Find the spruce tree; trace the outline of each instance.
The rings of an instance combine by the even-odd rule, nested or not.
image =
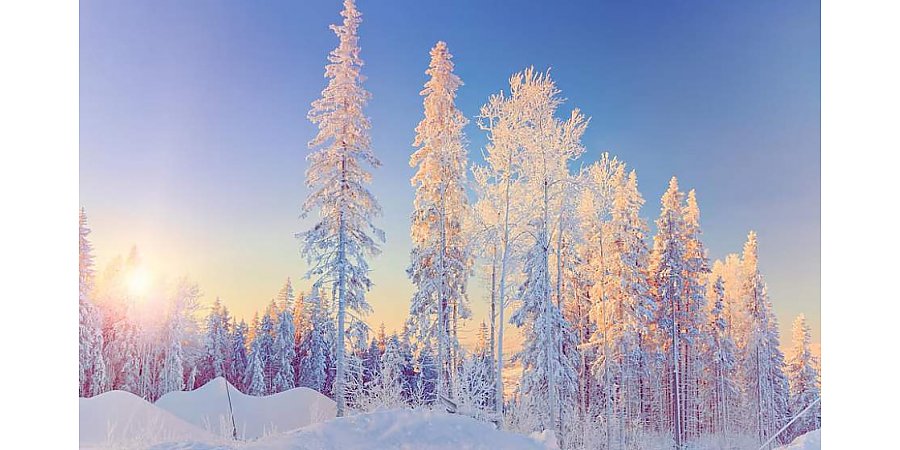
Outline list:
[[[328,352],[328,345],[325,324],[327,318],[324,314],[318,293],[315,289],[312,295],[304,303],[309,325],[308,329],[301,339],[300,352],[301,356],[298,373],[299,379],[299,386],[307,387],[324,393],[327,373],[326,359]]]
[[[666,353],[667,422],[670,426],[677,447],[684,445],[686,426],[685,407],[687,392],[685,385],[684,362],[686,323],[690,319],[686,316],[688,297],[684,287],[689,283],[685,280],[687,260],[686,237],[686,226],[683,212],[684,194],[679,190],[677,179],[673,177],[661,200],[662,207],[657,223],[657,234],[654,238],[654,250],[650,272],[655,289],[656,299],[660,306],[658,312],[657,321],[664,335],[663,348]]]
[[[230,362],[228,375],[227,380],[240,391],[245,392],[246,388],[244,378],[249,364],[246,345],[248,328],[246,321],[242,321],[233,325],[232,329],[233,331],[230,337]]]
[[[297,235],[302,240],[301,251],[310,266],[306,277],[314,277],[316,286],[334,285],[337,304],[337,324],[335,397],[337,402],[337,417],[345,414],[345,332],[348,310],[359,317],[371,310],[363,295],[372,287],[366,258],[379,253],[378,241],[384,242],[384,233],[373,225],[373,219],[382,212],[376,199],[366,187],[373,177],[365,166],[376,168],[381,164],[371,150],[368,132],[370,124],[362,109],[371,95],[363,89],[357,31],[362,18],[353,0],[344,0],[343,24],[330,26],[339,38],[339,46],[330,53],[325,72],[328,83],[320,98],[313,102],[308,118],[318,127],[318,135],[308,143],[315,151],[308,156],[309,166],[306,173],[306,183],[310,192],[303,206],[304,218],[318,209],[319,220],[307,231]]]
[[[818,359],[811,351],[811,332],[804,315],[800,314],[795,319],[792,326],[792,346],[787,359],[787,374],[790,385],[790,396],[789,411],[792,418],[797,416],[821,396],[820,377],[818,370]],[[821,404],[816,404],[797,419],[790,427],[788,431],[787,441],[821,427]]]
[[[414,145],[417,149],[410,158],[410,165],[417,168],[411,182],[416,188],[411,228],[413,244],[408,275],[417,288],[410,305],[410,313],[421,340],[430,342],[437,349],[438,389],[445,396],[454,391],[453,353],[459,346],[456,336],[457,319],[469,317],[469,310],[466,301],[466,285],[472,261],[472,257],[463,232],[463,224],[468,205],[465,191],[467,166],[464,127],[467,121],[455,104],[456,91],[463,83],[453,72],[454,65],[446,43],[439,41],[431,50],[431,61],[426,72],[430,77],[420,94],[424,97],[424,117],[417,126]]]
[[[84,398],[99,394],[105,390],[108,383],[105,363],[102,352],[103,347],[102,320],[100,313],[91,300],[94,281],[92,246],[88,238],[89,230],[85,210],[81,207],[79,221],[79,395]]]
[[[275,366],[275,372],[272,383],[273,388],[273,392],[280,392],[294,388],[296,376],[294,369],[295,350],[294,345],[294,322],[291,309],[283,309],[279,316],[273,344],[273,363]]]

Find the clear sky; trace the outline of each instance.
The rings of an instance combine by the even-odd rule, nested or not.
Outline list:
[[[364,19],[359,33],[367,88],[374,96],[366,112],[371,116],[373,148],[384,164],[374,174],[373,189],[386,212],[378,223],[388,234],[383,254],[372,261],[374,287],[368,298],[375,311],[369,322],[398,329],[405,318],[412,287],[405,274],[411,244],[408,231],[413,196],[408,163],[415,128],[422,115],[421,91],[431,48],[438,39],[447,42],[463,82],[456,104],[472,120],[489,95],[505,88],[510,74],[530,66],[551,71],[568,102],[564,108],[579,107],[593,119],[584,137],[587,164],[608,150],[637,170],[640,188],[647,202],[642,215],[652,222],[659,213],[659,198],[674,174],[684,189],[696,188],[705,240],[713,260],[740,250],[750,228],[759,232],[761,267],[786,340],[793,315],[806,313],[818,343],[820,335],[820,3],[811,1],[699,1],[685,2],[517,1],[359,0]],[[208,301],[219,295],[233,312],[248,319],[274,296],[287,276],[299,281],[306,269],[292,234],[309,226],[297,218],[306,192],[303,182],[308,141],[315,133],[305,114],[324,86],[323,72],[327,54],[338,42],[327,26],[340,20],[340,0],[242,2],[85,0],[80,3],[80,202],[87,210],[99,267],[136,244],[151,270],[172,276],[187,274],[199,283]],[[486,136],[472,124],[467,128],[470,157],[477,162]],[[482,290],[475,288],[472,300],[478,322],[487,309]]]

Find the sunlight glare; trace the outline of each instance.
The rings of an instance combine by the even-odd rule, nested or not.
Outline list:
[[[147,294],[150,278],[149,273],[142,267],[134,268],[129,275],[127,281],[127,287],[130,294],[136,297],[141,297]]]

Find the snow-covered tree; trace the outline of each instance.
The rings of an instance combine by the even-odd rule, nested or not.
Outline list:
[[[323,392],[325,386],[327,371],[327,356],[329,352],[326,324],[327,318],[324,313],[321,303],[321,299],[318,294],[318,290],[314,289],[312,295],[304,301],[309,328],[301,339],[300,350],[300,360],[298,373],[299,379],[299,385]]]
[[[104,342],[102,332],[102,317],[90,298],[93,289],[94,275],[92,247],[87,237],[90,232],[85,211],[81,207],[79,222],[79,395],[84,398],[99,394],[105,390],[108,383],[105,363],[102,352]]]
[[[452,57],[445,42],[439,41],[431,51],[431,62],[426,72],[430,77],[420,94],[424,97],[424,117],[417,126],[414,144],[417,149],[410,158],[410,165],[418,169],[410,182],[416,189],[411,227],[413,246],[410,265],[406,271],[417,288],[411,302],[410,313],[422,341],[431,341],[437,350],[438,390],[443,396],[455,392],[453,362],[459,344],[456,338],[457,319],[469,317],[470,312],[466,300],[466,286],[472,259],[463,227],[468,205],[465,189],[467,160],[463,128],[468,122],[455,105],[456,91],[463,83],[453,72]]]
[[[738,419],[735,415],[737,403],[738,388],[735,384],[736,348],[728,322],[724,312],[726,297],[724,279],[718,274],[712,284],[713,293],[712,297],[713,305],[710,314],[709,328],[712,336],[706,355],[710,369],[706,383],[708,388],[706,404],[712,419],[709,429],[710,432],[727,435],[735,430],[731,423]]]
[[[657,234],[654,238],[654,247],[650,272],[655,290],[656,299],[660,307],[658,311],[658,323],[665,336],[663,348],[667,355],[666,369],[667,403],[667,423],[671,425],[671,430],[677,447],[682,446],[685,441],[686,422],[685,407],[687,393],[684,382],[685,353],[686,315],[688,297],[685,287],[688,282],[685,278],[687,269],[686,228],[684,216],[684,194],[679,190],[677,180],[674,176],[661,200],[662,208],[657,223]]]
[[[394,335],[386,340],[384,352],[380,356],[377,372],[370,373],[372,377],[367,388],[366,397],[363,401],[362,408],[369,411],[379,408],[394,408],[406,406],[405,396],[403,390],[403,370],[404,360],[402,355],[398,338]],[[380,352],[375,344],[369,348],[369,356],[373,358]],[[373,340],[373,345],[377,342]]]
[[[811,332],[804,315],[800,314],[795,319],[792,326],[792,347],[788,353],[787,364],[787,375],[790,387],[790,398],[789,409],[791,417],[796,417],[821,396],[820,379],[818,371],[818,359],[811,351]],[[795,437],[821,427],[821,404],[816,404],[797,419],[790,427],[788,431],[789,435],[785,440],[790,441]]]
[[[603,406],[606,446],[612,446],[614,438],[620,447],[627,445],[635,430],[649,420],[650,410],[642,405],[654,403],[647,396],[647,386],[651,384],[650,370],[653,348],[647,344],[651,333],[651,325],[657,306],[651,295],[649,283],[646,277],[649,252],[645,239],[647,226],[638,214],[644,201],[637,188],[637,181],[635,172],[626,174],[625,165],[604,155],[598,163],[588,168],[584,182],[586,192],[579,209],[583,215],[586,234],[584,247],[581,251],[585,268],[581,269],[593,281],[585,284],[590,302],[590,322],[594,325],[588,348],[593,356],[590,360],[602,394],[595,406]]]
[[[706,294],[707,288],[706,284],[710,270],[706,249],[701,239],[702,233],[700,225],[700,211],[694,190],[689,190],[684,208],[685,240],[685,272],[683,326],[685,348],[682,354],[684,361],[684,382],[687,393],[684,404],[686,417],[686,436],[694,438],[701,434],[701,419],[704,409],[700,402],[700,386],[703,373],[708,371],[707,362],[702,356],[704,349],[710,338],[707,315]]]
[[[160,381],[159,396],[171,391],[184,390],[186,370],[184,344],[195,325],[192,316],[196,311],[200,294],[199,287],[184,277],[175,284],[174,292],[169,304],[169,309],[164,333],[163,362],[160,374]]]
[[[476,412],[476,415],[486,416],[488,411],[492,410],[494,405],[495,386],[492,372],[493,368],[488,346],[488,332],[486,324],[482,322],[479,329],[475,349],[463,358],[459,370],[460,383],[457,403],[462,409]]]
[[[506,359],[504,352],[504,331],[507,320],[505,313],[513,302],[515,295],[513,287],[520,281],[521,275],[519,269],[526,250],[528,231],[527,226],[533,205],[525,190],[523,165],[524,147],[521,142],[521,131],[525,126],[526,119],[521,102],[501,92],[491,96],[488,102],[481,107],[478,119],[479,128],[487,132],[489,141],[483,154],[486,165],[473,167],[473,176],[478,192],[479,199],[474,208],[479,230],[474,236],[476,244],[491,243],[491,257],[492,301],[496,316],[496,374],[503,374]],[[495,413],[503,414],[503,395],[498,395],[495,400]],[[495,378],[496,392],[503,392],[502,375]],[[510,85],[521,84],[522,74],[517,74],[510,78]]]
[[[205,351],[203,365],[199,371],[200,385],[204,384],[213,378],[225,376],[227,367],[228,354],[231,349],[230,335],[228,327],[230,322],[227,311],[218,296],[211,308],[206,320],[206,327],[204,339],[204,347]]]
[[[533,408],[537,429],[550,429],[563,433],[563,425],[575,410],[577,387],[575,368],[576,341],[570,325],[564,318],[558,304],[553,301],[554,287],[551,281],[550,258],[554,245],[550,238],[559,202],[565,201],[568,193],[568,162],[579,157],[584,150],[580,140],[588,122],[576,107],[566,121],[556,118],[555,113],[562,101],[558,90],[548,74],[537,73],[531,68],[510,78],[510,100],[526,119],[513,131],[517,136],[517,145],[524,147],[521,161],[524,185],[533,205],[529,219],[530,248],[524,260],[524,281],[519,290],[520,307],[511,315],[511,322],[523,329],[524,346],[516,358],[522,362],[524,371],[518,391],[525,408]]]
[[[366,187],[372,177],[365,166],[377,167],[381,165],[370,148],[369,121],[362,110],[371,95],[363,89],[357,31],[362,18],[353,0],[344,0],[343,24],[330,26],[339,38],[339,46],[330,53],[325,72],[328,83],[319,99],[313,102],[308,118],[319,128],[317,136],[308,143],[315,151],[308,156],[309,166],[306,172],[306,182],[310,192],[303,206],[304,218],[317,209],[320,220],[309,230],[297,235],[302,240],[301,251],[310,265],[307,276],[315,278],[318,286],[334,284],[337,296],[337,325],[335,398],[337,402],[337,416],[343,416],[345,408],[345,326],[348,312],[361,316],[371,310],[363,295],[371,286],[366,258],[379,252],[377,240],[384,242],[384,233],[371,222],[382,211],[377,201]]]
[[[263,364],[261,356],[258,352],[251,352],[251,357],[247,372],[245,382],[248,395],[259,396],[267,395],[268,391],[264,375]]]
[[[373,338],[362,356],[363,372],[363,382],[369,387],[380,379],[381,371],[381,360],[383,352],[382,352],[377,339]]]
[[[758,268],[758,246],[756,233],[751,231],[745,244],[741,260],[742,280],[742,292],[750,321],[749,335],[742,357],[743,386],[745,387],[751,427],[760,442],[766,441],[788,421],[788,383],[783,371],[784,361],[783,355],[779,347],[778,325],[769,300],[766,287]],[[783,441],[783,435],[778,440]]]
[[[295,387],[296,374],[294,372],[294,361],[295,357],[294,338],[295,334],[294,325],[294,321],[291,309],[284,309],[279,314],[279,318],[275,332],[275,336],[273,344],[273,363],[275,367],[275,371],[272,383],[272,388],[273,392],[279,392],[291,389]]]
[[[290,278],[288,277],[284,285],[275,297],[275,302],[279,313],[283,311],[294,311],[295,293]]]
[[[419,350],[415,360],[415,365],[416,373],[412,387],[412,402],[414,406],[431,405],[436,401],[437,368],[433,356],[433,352],[427,344]]]
[[[241,322],[232,324],[232,333],[230,337],[230,345],[229,354],[230,362],[228,366],[227,380],[239,390],[244,392],[246,388],[244,382],[244,378],[249,364],[246,345],[247,341],[248,326],[243,319]]]
[[[250,348],[249,360],[250,364],[244,378],[249,394],[254,395],[267,395],[272,393],[272,385],[276,370],[274,354],[273,324],[269,315],[265,315],[258,322]]]

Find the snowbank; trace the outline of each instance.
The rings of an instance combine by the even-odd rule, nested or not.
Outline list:
[[[821,430],[817,429],[795,438],[791,443],[786,446],[780,448],[780,450],[821,450]]]
[[[143,448],[161,442],[177,440],[201,440],[209,442],[216,442],[216,437],[200,428],[190,424],[128,392],[122,391],[110,391],[94,397],[79,399],[79,442],[81,448]]]
[[[233,443],[229,446],[220,446],[198,441],[166,444],[153,447],[154,450],[208,450],[212,449],[281,450],[371,449],[472,450],[482,449],[489,450],[520,450],[556,448],[555,443],[543,443],[522,434],[497,430],[491,424],[464,416],[426,410],[396,409],[379,411],[331,420],[288,433],[274,435],[252,442]]]
[[[468,417],[421,409],[392,409],[346,417],[307,427],[295,432],[259,441],[256,446],[247,446],[254,449],[423,449],[445,449],[449,450],[472,449],[545,449],[546,447],[537,441],[521,434],[499,431],[491,424]]]
[[[228,400],[229,393],[234,413],[234,420],[238,437],[243,440],[256,439],[267,435],[294,430],[302,427],[334,418],[336,413],[336,405],[334,401],[315,391],[307,388],[296,388],[269,396],[257,397],[243,394],[233,387],[223,378],[219,377],[193,391],[179,392],[171,392],[161,397],[155,405],[189,423],[222,437],[232,439],[232,426]]]

